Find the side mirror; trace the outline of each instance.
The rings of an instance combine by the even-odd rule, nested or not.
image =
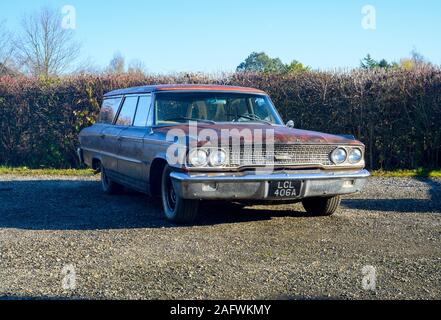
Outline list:
[[[290,128],[294,128],[295,124],[293,120],[289,120],[286,124],[287,127]]]

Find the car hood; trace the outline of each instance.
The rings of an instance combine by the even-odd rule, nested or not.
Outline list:
[[[182,133],[192,140],[197,141],[199,146],[207,142],[206,134],[210,131],[205,129],[213,130],[219,139],[231,139],[242,137],[241,141],[245,143],[251,143],[250,139],[255,140],[261,134],[264,140],[268,134],[271,135],[268,130],[273,130],[274,140],[274,144],[304,143],[305,144],[320,144],[359,145],[364,145],[359,141],[341,136],[306,130],[297,129],[279,125],[253,124],[214,124],[198,123],[197,127],[190,129],[188,124],[168,126],[157,128],[153,131],[166,134],[172,129],[182,130]],[[244,137],[244,129],[251,133]]]

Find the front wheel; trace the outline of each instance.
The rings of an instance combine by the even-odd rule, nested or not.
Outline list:
[[[341,196],[335,196],[333,197],[323,197],[307,198],[302,200],[303,207],[309,214],[317,216],[329,216],[335,213],[339,206],[341,202]]]
[[[195,219],[198,213],[199,201],[197,200],[190,200],[181,198],[175,191],[170,177],[171,169],[167,164],[163,171],[162,177],[161,190],[161,195],[163,206],[164,213],[167,219],[174,223],[187,224],[192,223]]]

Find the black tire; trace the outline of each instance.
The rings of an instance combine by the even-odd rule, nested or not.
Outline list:
[[[104,193],[111,195],[121,193],[123,189],[123,187],[119,184],[113,181],[108,177],[106,173],[106,169],[101,165],[101,170],[100,168],[101,174],[101,182],[102,188]]]
[[[199,206],[199,200],[192,200],[184,199],[180,197],[175,193],[170,176],[170,174],[172,171],[170,167],[166,165],[163,171],[161,183],[161,196],[163,207],[164,214],[166,218],[170,221],[174,223],[183,224],[191,224],[195,219],[197,215]]]
[[[332,197],[323,197],[307,198],[302,200],[303,207],[307,212],[309,214],[317,216],[330,216],[335,213],[339,206],[341,202],[341,196],[334,196]]]

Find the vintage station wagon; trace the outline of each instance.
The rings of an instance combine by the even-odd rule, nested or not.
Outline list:
[[[239,204],[248,204],[281,201],[292,203],[301,201],[306,211],[312,215],[332,215],[340,204],[340,196],[361,191],[370,173],[364,169],[364,145],[351,136],[335,135],[296,129],[293,122],[284,123],[266,93],[253,88],[209,85],[152,85],[118,90],[105,94],[99,118],[96,124],[81,131],[78,153],[80,160],[101,173],[101,181],[104,192],[111,194],[117,193],[124,186],[161,198],[165,217],[176,223],[188,223],[194,221],[201,200],[219,200]]]

